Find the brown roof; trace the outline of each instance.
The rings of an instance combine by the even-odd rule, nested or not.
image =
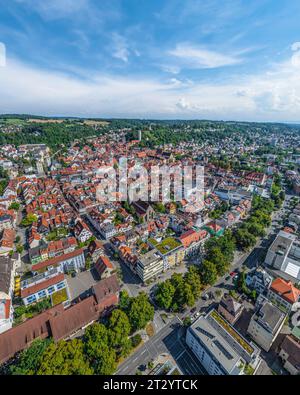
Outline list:
[[[118,293],[120,289],[120,288],[118,280],[117,275],[113,275],[106,279],[104,279],[99,282],[92,287],[92,292],[94,293],[97,303],[100,304],[107,296]]]
[[[63,313],[51,318],[50,321],[50,325],[53,337],[56,342],[67,337],[74,333],[83,327],[96,320],[99,318],[101,311],[100,312],[96,303],[94,296],[90,296],[90,297],[74,305],[63,312]]]
[[[220,305],[228,311],[231,315],[235,317],[241,310],[242,307],[243,309],[243,305],[237,301],[231,296],[229,294],[225,294],[221,300]]]
[[[59,263],[75,257],[82,254],[84,250],[82,248],[73,251],[67,254],[66,254],[56,257],[53,258],[44,262],[41,262],[37,264],[32,266],[32,271],[37,271],[49,266],[54,266],[59,264]]]
[[[11,358],[17,353],[21,351],[30,346],[33,341],[39,338],[46,338],[49,336],[51,336],[49,324],[49,318],[60,312],[61,312],[65,309],[61,303],[60,305],[56,306],[17,326],[1,334],[0,335],[0,363],[4,363]]]
[[[289,355],[288,360],[290,363],[300,371],[300,342],[294,337],[290,335],[286,336],[281,346],[281,349],[283,349],[285,353]]]

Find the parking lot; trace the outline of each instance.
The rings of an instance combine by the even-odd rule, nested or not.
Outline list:
[[[69,276],[71,275],[66,276],[67,281],[70,292],[71,298],[72,300],[76,299],[80,296],[81,298],[86,297],[89,293],[90,292],[90,288],[97,283],[100,279],[97,273],[92,269],[91,271],[87,271],[79,273],[75,277]]]

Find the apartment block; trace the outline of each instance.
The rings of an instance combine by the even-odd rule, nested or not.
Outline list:
[[[275,306],[263,296],[260,296],[257,301],[256,307],[256,311],[251,318],[247,331],[247,332],[252,338],[264,351],[269,351],[273,343],[280,332],[284,324],[284,321],[286,316],[279,308]]]
[[[142,255],[139,255],[136,267],[136,272],[140,278],[144,283],[154,277],[159,275],[160,274],[164,271],[164,263],[162,257],[161,257],[156,249],[153,249]]]

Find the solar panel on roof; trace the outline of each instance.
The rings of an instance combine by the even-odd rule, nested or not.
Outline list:
[[[202,328],[200,327],[195,328],[201,333],[211,339],[214,339],[214,336],[213,335]]]
[[[234,358],[233,357],[223,346],[218,340],[215,340],[214,343],[225,356],[226,358],[230,360]]]

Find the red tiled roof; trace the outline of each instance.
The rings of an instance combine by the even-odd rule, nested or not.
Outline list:
[[[114,269],[114,267],[112,263],[109,259],[108,257],[104,256],[100,256],[99,259],[106,267],[110,269]]]
[[[64,280],[64,275],[65,274],[61,273],[56,276],[37,284],[22,290],[21,293],[21,297],[24,298],[36,293],[60,282]]]
[[[180,236],[180,239],[185,248],[187,248],[192,242],[196,242],[204,238],[207,234],[207,233],[205,230],[198,232],[192,229],[189,230]]]
[[[300,296],[300,290],[293,286],[293,285],[290,281],[288,282],[280,278],[276,278],[272,283],[270,289],[281,296],[284,299],[288,302],[292,304],[297,303]]]

